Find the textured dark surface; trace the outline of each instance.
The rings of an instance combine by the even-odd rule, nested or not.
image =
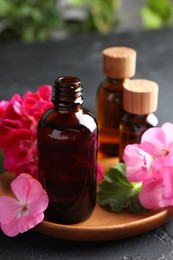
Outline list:
[[[144,78],[157,81],[160,86],[159,101],[159,106],[156,113],[159,119],[160,124],[166,121],[173,122],[173,30],[159,30],[150,32],[136,32],[110,35],[106,36],[92,35],[79,36],[59,41],[51,41],[43,43],[23,44],[16,43],[7,45],[0,45],[0,99],[8,99],[16,92],[23,94],[29,89],[35,91],[40,84],[52,84],[57,76],[64,75],[74,75],[79,77],[83,83],[83,90],[85,101],[85,106],[95,113],[95,106],[96,94],[99,83],[104,77],[102,74],[102,57],[101,53],[104,48],[116,45],[122,45],[132,47],[137,50],[137,70],[135,78]],[[167,224],[155,230],[136,237],[119,241],[112,241],[97,243],[90,243],[67,241],[60,240],[44,236],[31,231],[13,238],[8,238],[0,232],[0,259],[8,260],[9,259],[47,259],[107,259],[130,260],[169,260],[173,259],[173,221],[169,221]]]

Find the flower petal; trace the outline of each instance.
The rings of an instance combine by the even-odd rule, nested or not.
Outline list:
[[[30,215],[34,216],[34,217],[42,212],[47,208],[48,204],[48,196],[45,190],[43,190],[42,194],[37,201],[33,202],[32,200],[32,204],[31,202],[29,209],[30,213]]]
[[[29,178],[30,184],[30,190],[29,188],[28,193],[27,202],[30,204],[35,203],[37,200],[42,201],[42,195],[44,198],[43,194],[46,196],[47,193],[43,190],[43,188],[40,182],[30,176],[30,180]],[[43,193],[45,192],[45,194]]]
[[[29,214],[19,219],[18,224],[19,233],[23,233],[29,230],[30,229],[31,229],[41,222],[44,218],[44,215],[45,214],[41,213],[39,214],[33,218],[34,217]]]
[[[42,85],[42,86],[38,88],[37,92],[41,97],[44,101],[45,100],[50,101],[51,100],[52,92],[52,87],[48,85]]]
[[[164,169],[163,167],[164,174],[163,183],[164,190],[163,188],[163,198],[167,200],[169,199],[173,199],[173,168],[168,168]]]
[[[24,174],[21,174],[15,178],[12,182],[11,184],[11,188],[13,192],[18,199],[20,201],[27,202],[28,195],[29,183],[27,178],[22,175]],[[26,176],[30,178],[29,174]]]
[[[157,158],[158,157],[165,156],[166,151],[167,153],[167,149],[168,149],[166,140],[165,135],[161,128],[158,128],[154,127],[156,128],[151,128],[144,132],[144,133],[141,138],[141,149],[143,149],[143,150]]]
[[[162,179],[157,179],[159,180],[150,180],[143,183],[143,187],[139,195],[139,199],[141,203],[145,208],[150,209],[158,209],[156,208],[167,206],[166,204],[165,206],[165,202],[162,197],[163,190]]]
[[[164,123],[161,127],[161,128],[163,131],[165,135],[166,140],[166,144],[168,151],[169,149],[169,154],[173,154],[173,134],[172,136],[173,130],[173,124],[168,122],[166,123]]]
[[[129,181],[132,182],[140,182],[144,180],[144,179],[148,179],[150,176],[151,175],[147,174],[150,168],[150,166],[152,162],[152,157],[147,153],[140,148],[140,145],[127,145],[124,151],[123,159],[126,165],[126,175]]]
[[[32,203],[37,203],[37,209],[36,214],[41,213],[39,212],[44,211],[48,204],[48,198],[47,194],[43,188],[40,182],[38,181],[29,174],[25,173],[21,173],[11,184],[12,191],[19,200],[27,203],[28,204],[32,205]],[[20,190],[19,188],[20,186]]]
[[[97,183],[103,179],[104,172],[103,169],[102,165],[99,163],[97,165]]]
[[[9,104],[9,101],[3,100],[0,102],[0,118],[2,118],[3,117],[6,110]]]
[[[15,199],[11,197],[7,196],[0,196],[0,223],[3,224],[7,224],[14,220],[18,214],[18,211],[19,213],[21,207],[18,201]]]
[[[4,233],[8,236],[13,237],[19,234],[18,223],[17,217],[16,219],[11,222],[7,224],[1,224],[1,228]]]

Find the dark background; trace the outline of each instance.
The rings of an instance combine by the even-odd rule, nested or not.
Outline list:
[[[147,31],[113,34],[105,36],[97,35],[92,35],[74,36],[65,40],[53,41],[49,41],[42,43],[35,43],[25,44],[19,43],[0,45],[0,99],[8,99],[16,92],[23,95],[27,89],[34,91],[42,84],[48,84],[52,85],[54,81],[58,76],[67,75],[74,75],[81,79],[83,86],[83,92],[85,101],[84,105],[95,113],[96,105],[96,95],[98,87],[104,76],[102,73],[102,50],[107,47],[119,45],[135,48],[137,52],[137,66],[135,78],[142,78],[156,81],[160,87],[158,109],[156,113],[159,119],[160,124],[166,121],[173,122],[173,115],[171,107],[173,101],[173,97],[172,93],[173,89],[173,29],[167,29],[165,30]]]

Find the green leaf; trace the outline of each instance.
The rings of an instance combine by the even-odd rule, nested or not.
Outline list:
[[[142,205],[139,200],[138,195],[138,193],[135,193],[134,195],[130,197],[128,205],[129,210],[132,212],[136,213],[141,212],[145,212],[146,210]]]
[[[141,10],[141,11],[143,23],[144,28],[149,29],[154,29],[161,28],[163,26],[163,22],[160,16],[156,13],[149,9],[149,8],[146,7]]]
[[[125,164],[119,162],[116,166],[112,167],[106,172],[104,176],[104,180],[98,184],[97,200],[101,206],[110,206],[111,210],[115,212],[120,212],[125,208],[129,208],[131,211],[136,212],[140,212],[144,211],[144,209],[140,203],[138,197],[138,195],[141,189],[142,185],[139,183],[129,183],[125,175]]]
[[[26,41],[38,40],[42,40],[48,38],[52,30],[57,29],[63,25],[63,19],[59,9],[56,8],[56,0],[36,0],[32,1],[24,0],[0,0],[0,16],[2,23],[2,29],[0,33],[0,39],[8,41],[8,40],[12,39]]]
[[[146,29],[155,29],[170,25],[173,23],[173,18],[172,13],[173,5],[171,1],[169,0],[148,0],[146,4],[147,5],[143,7],[141,11],[142,16],[143,24]]]
[[[163,21],[166,21],[169,17],[171,13],[172,4],[170,0],[148,0],[147,4],[150,9],[151,10],[156,14],[158,14]]]
[[[86,2],[85,0],[70,0],[69,3],[75,6],[76,5],[77,6],[81,6],[87,3]]]
[[[6,16],[11,9],[11,5],[9,1],[0,0],[0,17],[2,17]]]
[[[84,21],[83,26],[83,30],[90,31],[97,31],[101,33],[107,33],[111,31],[114,27],[116,25],[117,19],[117,12],[119,1],[117,0],[109,0],[105,1],[95,0],[70,0],[70,4],[77,6],[81,6],[85,7],[88,12],[88,16],[86,20]]]

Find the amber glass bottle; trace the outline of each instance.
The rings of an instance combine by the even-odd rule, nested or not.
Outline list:
[[[128,82],[124,85],[123,94],[123,107],[126,112],[122,119],[120,126],[120,142],[119,153],[120,161],[123,161],[123,153],[126,145],[136,143],[140,143],[141,137],[144,132],[149,128],[157,126],[158,122],[157,117],[153,113],[157,110],[158,96],[158,91],[159,87],[155,82],[147,80],[141,80],[135,79],[137,80],[132,80]]]
[[[99,87],[97,95],[97,118],[99,130],[99,135],[100,151],[103,155],[108,156],[118,156],[119,146],[119,126],[121,119],[124,114],[122,103],[122,99],[123,85],[127,80],[135,74],[136,62],[136,52],[134,49],[123,47],[112,47],[104,50],[103,53],[103,71],[106,76],[106,78]]]
[[[38,124],[38,143],[39,165],[39,177],[42,184],[48,193],[49,199],[49,206],[45,213],[47,218],[55,222],[67,224],[80,222],[88,218],[92,212],[94,208],[96,200],[96,182],[97,160],[97,124],[92,114],[87,110],[82,108],[82,103],[83,103],[81,82],[78,78],[71,76],[59,77],[55,82],[54,89],[55,94],[51,101],[54,103],[54,108],[50,109],[44,113]]]

